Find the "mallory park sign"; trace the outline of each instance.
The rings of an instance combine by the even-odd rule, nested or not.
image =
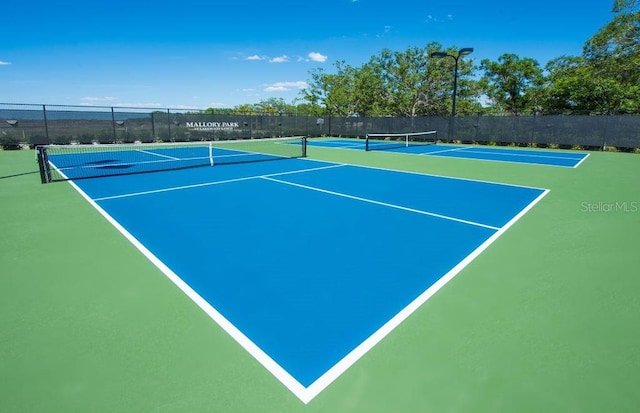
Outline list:
[[[239,128],[239,122],[186,122],[185,127],[190,130],[197,131],[231,131]]]

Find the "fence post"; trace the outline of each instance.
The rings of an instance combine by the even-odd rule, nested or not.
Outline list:
[[[48,124],[46,109],[46,105],[43,104],[42,106],[43,110],[43,115],[45,131],[45,137],[48,144],[50,141],[49,137]]]
[[[604,116],[604,121],[602,137],[601,151],[606,151],[607,143],[606,144],[607,138],[607,129],[609,117],[612,115],[608,114]]]
[[[115,108],[111,107],[112,126],[113,134],[113,142],[114,144],[117,143],[117,135],[115,117],[114,109]]]
[[[152,136],[152,141],[155,142],[157,141],[157,136],[155,126],[155,115],[153,111],[152,110],[150,114],[151,116]]]
[[[172,141],[171,136],[171,124],[170,113],[170,109],[167,109],[167,118],[168,136],[168,141]]]

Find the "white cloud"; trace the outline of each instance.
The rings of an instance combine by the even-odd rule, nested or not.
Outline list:
[[[222,102],[212,102],[210,103],[209,103],[208,107],[215,108],[226,108],[230,106],[226,103]],[[192,109],[191,107],[190,109]]]
[[[287,62],[289,61],[289,57],[286,55],[281,55],[283,56],[275,57],[268,61],[271,63],[282,63]]]
[[[425,22],[430,23],[443,23],[446,19],[446,21],[450,21],[454,20],[454,15],[452,14],[448,14],[447,13],[446,18],[436,17],[432,15],[428,15],[425,21]]]
[[[160,103],[133,103],[125,102],[123,103],[119,103],[116,105],[122,107],[139,108],[162,108],[167,107]],[[192,106],[176,105],[177,106],[171,106],[171,108],[176,109],[196,109]]]
[[[82,97],[81,100],[85,102],[108,102],[113,101],[118,99],[115,97],[110,96],[100,97],[93,97],[90,96],[86,97]]]
[[[289,91],[293,89],[303,89],[308,87],[308,84],[304,81],[292,81],[288,82],[277,82],[266,86],[264,90],[266,92],[284,92]]]
[[[11,64],[10,62],[0,61],[0,66],[12,65]]]
[[[265,58],[258,55],[247,56],[246,60],[251,60],[256,61],[265,60]]]
[[[311,61],[323,63],[327,60],[328,57],[317,52],[310,52],[308,55],[308,56]]]

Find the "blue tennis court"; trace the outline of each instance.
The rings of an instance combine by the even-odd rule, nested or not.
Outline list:
[[[87,200],[202,309],[280,381],[306,404],[426,301],[545,196],[545,189],[419,174],[294,158],[271,162],[258,162],[79,180],[72,183]]]
[[[561,151],[548,151],[536,149],[492,147],[486,146],[480,146],[441,144],[435,145],[411,145],[404,147],[400,145],[389,147],[381,145],[382,150],[391,152],[417,155],[492,161],[574,168],[578,166],[589,156],[585,153]],[[361,150],[365,150],[365,141],[361,139],[339,139],[317,140],[309,140],[309,145],[333,148]]]

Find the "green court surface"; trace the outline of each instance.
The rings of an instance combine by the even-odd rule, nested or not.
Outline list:
[[[640,406],[640,327],[640,154],[593,153],[576,169],[482,161],[309,147],[309,157],[314,159],[544,188],[550,193],[442,289],[307,405],[301,402],[203,312],[66,182],[42,185],[32,151],[0,151],[0,411],[5,412],[428,412],[440,413],[553,412],[637,412]],[[384,246],[384,239],[372,244],[372,255]],[[398,254],[421,254],[407,245]]]

